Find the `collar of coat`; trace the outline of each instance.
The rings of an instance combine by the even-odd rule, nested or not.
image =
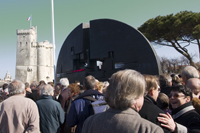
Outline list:
[[[41,99],[53,99],[51,95],[42,95]]]
[[[145,101],[153,103],[155,106],[157,104],[155,100],[149,95],[147,94],[144,98]]]
[[[191,110],[194,110],[194,107],[193,107],[191,102],[187,102],[189,103],[186,103],[173,110],[172,111],[172,115],[173,119],[175,119],[179,117],[187,112]]]
[[[82,98],[86,96],[97,95],[102,95],[102,96],[104,95],[96,90],[90,89],[85,91],[75,99],[76,100]]]

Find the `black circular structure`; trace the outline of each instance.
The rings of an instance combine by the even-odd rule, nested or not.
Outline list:
[[[68,36],[65,41],[60,51],[57,63],[57,77],[56,81],[58,82],[60,78],[67,77],[71,83],[77,80],[82,81],[86,75],[92,75],[96,78],[101,81],[107,81],[112,74],[120,70],[127,69],[133,69],[138,71],[143,74],[159,75],[160,71],[160,67],[158,59],[156,54],[153,48],[150,43],[139,31],[128,25],[124,23],[115,20],[107,19],[96,19],[98,20],[93,20],[88,24],[81,24],[76,27]],[[97,62],[101,64],[101,66],[97,66]]]

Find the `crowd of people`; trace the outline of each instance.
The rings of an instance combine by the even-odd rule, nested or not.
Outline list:
[[[154,75],[142,74],[134,70],[129,69],[121,70],[113,74],[108,81],[103,82],[97,80],[94,76],[90,75],[84,78],[83,82],[77,81],[70,84],[68,78],[61,78],[59,82],[55,84],[52,82],[45,83],[45,81],[27,83],[29,82],[23,83],[19,80],[15,80],[8,84],[3,84],[0,95],[0,132],[3,133],[41,133],[123,133],[129,133],[133,132],[142,133],[160,133],[164,132],[187,133],[200,133],[200,82],[199,73],[197,69],[191,66],[186,66],[180,74],[168,74]],[[92,104],[96,101],[103,101],[106,105],[106,109],[97,113],[96,113]]]

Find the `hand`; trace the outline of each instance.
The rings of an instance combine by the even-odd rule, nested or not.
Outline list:
[[[159,122],[161,122],[161,126],[165,127],[169,129],[173,132],[175,131],[176,125],[173,119],[169,113],[165,114],[161,113],[159,115],[163,117],[157,117]]]

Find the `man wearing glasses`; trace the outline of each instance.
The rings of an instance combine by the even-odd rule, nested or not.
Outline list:
[[[150,121],[155,124],[161,127],[165,133],[170,132],[172,132],[166,128],[161,126],[161,124],[157,119],[157,118],[159,115],[159,113],[164,113],[164,111],[159,108],[156,104],[157,99],[160,92],[160,90],[159,81],[157,77],[152,75],[144,75],[146,83],[146,96],[144,98],[144,103],[141,110],[139,112],[140,116],[145,119]]]
[[[192,92],[190,89],[183,85],[178,85],[180,86],[173,86],[171,91],[169,95],[169,99],[170,103],[171,104],[173,109],[172,112],[172,116],[169,114],[161,114],[159,115],[163,117],[158,117],[158,119],[161,123],[162,122],[161,126],[168,128],[173,132],[190,133],[196,132],[200,132],[200,117],[198,113],[197,113],[192,105],[191,98],[192,100]]]

